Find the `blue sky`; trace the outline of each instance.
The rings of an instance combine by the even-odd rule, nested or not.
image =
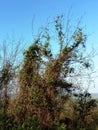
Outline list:
[[[88,48],[91,49],[89,48],[93,45],[98,51],[98,14],[97,16],[98,8],[98,0],[0,0],[0,41],[4,39],[6,39],[7,35],[12,36],[13,34],[15,38],[18,39],[22,37],[29,45],[32,41],[32,32],[37,32],[37,29],[41,26],[46,24],[48,18],[53,18],[57,15],[63,14],[66,16],[71,7],[71,15],[73,20],[74,18],[74,23],[82,16],[83,16],[82,23],[84,25],[86,25],[86,31],[88,35]],[[98,83],[98,79],[96,79],[96,85],[94,89],[92,87],[91,91],[98,92],[97,83]],[[96,69],[97,69],[97,65],[98,55],[94,60]],[[32,27],[32,20],[33,22],[33,30]]]

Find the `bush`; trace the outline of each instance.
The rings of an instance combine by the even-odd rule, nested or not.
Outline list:
[[[66,127],[66,126],[63,122],[58,128],[57,130],[67,130]]]
[[[6,114],[5,114],[2,112],[0,112],[0,130],[11,130],[12,128],[13,123],[11,117]]]

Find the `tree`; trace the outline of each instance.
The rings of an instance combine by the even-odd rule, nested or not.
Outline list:
[[[17,105],[16,104],[18,110],[17,117],[23,122],[25,121],[27,117],[31,117],[35,115],[38,119],[43,128],[48,129],[53,125],[53,126],[57,125],[59,118],[60,111],[62,111],[62,107],[58,104],[60,104],[59,99],[63,98],[64,96],[64,101],[66,104],[66,100],[69,94],[70,96],[72,93],[76,88],[72,83],[68,82],[67,78],[73,75],[75,75],[75,65],[80,66],[84,66],[82,67],[88,69],[90,66],[89,62],[86,61],[84,55],[83,57],[83,52],[85,48],[86,39],[86,35],[83,34],[83,30],[78,25],[75,29],[71,34],[70,31],[66,30],[67,29],[69,25],[67,25],[66,29],[62,28],[64,27],[63,22],[63,16],[57,16],[55,20],[53,25],[54,25],[53,31],[47,27],[46,27],[39,33],[38,37],[34,39],[33,43],[24,53],[24,62],[22,68],[20,72],[20,92],[18,100]],[[57,41],[58,51],[56,55],[52,52],[51,46],[50,48],[52,42],[52,44]],[[52,32],[56,32],[53,35],[56,36],[56,40],[52,39]],[[19,106],[21,106],[21,109],[19,109]]]
[[[22,51],[23,45],[21,45],[21,41],[14,42],[16,41],[12,40],[12,41],[8,42],[10,41],[3,41],[1,45],[0,44],[1,49],[0,56],[0,98],[3,99],[3,105],[4,113],[6,113],[7,108],[9,100],[9,98],[12,98],[10,97],[16,93],[14,92],[17,87],[17,75],[19,71],[20,62],[22,61],[18,61],[20,54],[21,56],[20,51]]]
[[[84,128],[88,130],[94,128],[92,129],[96,129],[93,127],[97,127],[95,126],[95,122],[96,118],[95,120],[96,115],[95,117],[96,113],[93,111],[97,110],[95,108],[97,107],[97,103],[95,99],[92,99],[91,94],[86,91],[82,92],[81,92],[74,96],[77,96],[76,100],[75,109],[75,120],[73,121],[75,121],[74,125],[75,123],[75,128],[79,129],[79,128],[83,129]]]

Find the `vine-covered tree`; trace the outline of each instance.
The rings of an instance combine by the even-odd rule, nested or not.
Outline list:
[[[20,72],[20,90],[18,102],[16,104],[16,109],[18,109],[16,119],[18,119],[22,122],[24,122],[28,116],[29,117],[36,116],[38,120],[42,127],[43,128],[48,129],[58,124],[59,117],[62,110],[62,104],[59,103],[63,97],[63,101],[65,104],[68,97],[68,95],[72,95],[72,92],[77,88],[72,83],[68,82],[67,78],[76,74],[75,68],[77,65],[77,67],[81,66],[86,69],[90,67],[89,63],[88,63],[83,55],[84,54],[86,39],[86,35],[83,34],[83,30],[78,25],[71,33],[69,30],[69,24],[64,28],[63,20],[63,16],[57,16],[50,30],[49,26],[45,27],[40,33],[37,38],[34,39],[33,43],[24,53],[24,62],[22,68]],[[54,49],[58,49],[58,50],[57,54],[55,54],[55,50],[53,51],[51,47],[55,42],[55,46]]]

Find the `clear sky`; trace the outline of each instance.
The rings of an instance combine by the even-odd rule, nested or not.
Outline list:
[[[72,6],[71,13],[74,20],[75,18],[76,22],[82,15],[83,17],[83,21],[82,19],[83,25],[86,25],[88,37],[88,49],[92,44],[98,51],[98,14],[97,16],[98,10],[98,0],[0,0],[0,41],[4,39],[6,39],[7,35],[15,35],[13,36],[17,39],[21,37],[27,42],[28,42],[28,44],[32,42],[32,32],[36,32],[36,31],[40,26],[45,25],[46,21],[47,23],[47,18],[52,18],[56,16],[57,15],[63,14],[66,15]],[[95,88],[89,89],[93,92],[98,92],[98,88],[97,86],[98,82],[98,78],[96,78],[96,83]],[[98,69],[97,65],[98,57],[97,55],[94,59],[96,69]],[[32,20],[33,22],[33,29],[32,26]]]

